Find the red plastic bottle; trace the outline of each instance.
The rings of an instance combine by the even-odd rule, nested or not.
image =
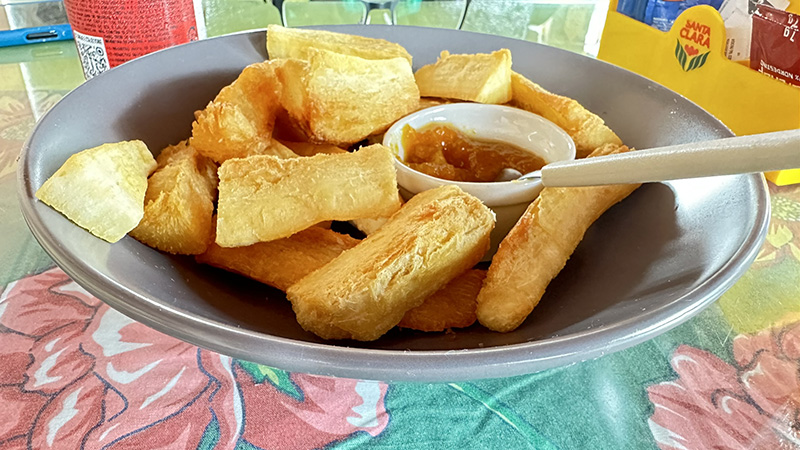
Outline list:
[[[67,15],[74,34],[85,77],[89,79],[107,70],[137,57],[171,46],[197,40],[204,32],[201,6],[190,0],[65,0]]]

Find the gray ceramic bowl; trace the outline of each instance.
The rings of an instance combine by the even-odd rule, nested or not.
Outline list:
[[[20,198],[24,215],[34,235],[59,266],[87,290],[121,312],[169,335],[228,355],[294,371],[371,379],[439,381],[508,376],[536,371],[600,356],[644,341],[683,322],[713,302],[746,270],[761,246],[768,222],[769,206],[764,178],[753,174],[645,185],[594,224],[562,273],[552,283],[534,314],[514,333],[496,334],[477,325],[454,333],[428,334],[395,330],[374,343],[324,342],[297,326],[290,306],[281,292],[223,271],[195,264],[192,258],[168,256],[127,237],[113,246],[92,236],[34,198],[34,191],[73,153],[102,143],[139,138],[154,150],[189,136],[194,111],[202,107],[247,64],[265,59],[265,32],[259,31],[195,42],[152,54],[100,75],[71,92],[40,121],[24,149],[19,166]],[[628,145],[644,148],[731,136],[730,131],[712,116],[684,98],[641,77],[608,64],[556,49],[516,40],[448,30],[376,26],[344,26],[333,30],[387,39],[404,45],[414,57],[415,68],[434,61],[443,48],[455,53],[486,52],[505,47],[513,51],[514,69],[553,91],[569,95],[604,118]]]

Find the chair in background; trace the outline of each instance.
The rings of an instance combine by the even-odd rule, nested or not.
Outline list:
[[[549,45],[595,56],[599,48],[599,41],[610,0],[202,0],[206,16],[215,15],[223,19],[213,21],[213,28],[208,28],[208,35],[212,36],[255,28],[262,28],[271,23],[280,23],[286,26],[304,26],[342,24],[394,24],[459,29],[505,36]]]
[[[271,3],[263,0],[202,0],[203,11],[206,18],[206,33],[210,37],[252,29],[263,28],[270,24],[281,24],[281,11]]]
[[[576,52],[595,56],[599,48],[599,42],[608,7],[608,0],[466,0],[467,4],[461,29],[471,31],[500,35],[549,45]]]
[[[273,0],[272,2],[281,13],[284,26],[304,26],[330,24],[391,24],[423,26],[458,29],[462,23],[468,1],[463,0],[304,0]]]
[[[401,25],[409,25],[433,27],[440,28],[459,29],[462,27],[469,3],[469,0],[408,0],[398,2],[392,11],[392,19],[394,24]]]
[[[273,0],[272,3],[280,10],[283,25],[292,27],[303,26],[349,24],[366,23],[368,11],[364,3],[359,0],[322,0],[316,1],[302,0],[298,1],[284,0]]]

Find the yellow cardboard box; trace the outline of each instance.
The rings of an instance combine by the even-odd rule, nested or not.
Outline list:
[[[692,7],[681,14],[668,32],[663,32],[617,12],[617,0],[612,0],[601,42],[598,58],[631,70],[666,86],[690,99],[717,117],[737,135],[744,135],[800,128],[800,88],[778,81],[725,57],[726,34],[722,18],[714,8],[706,5]],[[768,173],[767,178],[778,185],[800,183],[800,169]]]

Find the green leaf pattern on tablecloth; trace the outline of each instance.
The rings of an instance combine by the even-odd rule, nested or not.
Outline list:
[[[220,438],[220,434],[219,421],[214,415],[206,428],[200,440],[197,450],[213,450],[217,445]]]
[[[471,383],[450,383],[449,386],[477,401],[493,413],[519,433],[527,442],[539,450],[555,450],[558,448],[539,432],[514,410],[501,402],[495,397],[487,393]]]
[[[252,377],[256,383],[268,382],[283,392],[299,401],[303,401],[303,396],[301,391],[292,381],[288,372],[263,365],[239,360],[238,365]]]
[[[719,304],[726,318],[736,333],[752,334],[779,324],[800,319],[800,185],[779,187],[769,183],[772,211],[772,215],[766,240],[753,265],[732,288],[721,297]]]
[[[795,240],[796,236],[800,235],[800,197],[796,189],[788,188],[779,190],[776,186],[771,185],[771,203],[772,213],[770,227],[766,244],[759,255],[756,267],[760,264],[772,264],[780,262],[786,257],[791,257],[800,263],[800,243]]]

